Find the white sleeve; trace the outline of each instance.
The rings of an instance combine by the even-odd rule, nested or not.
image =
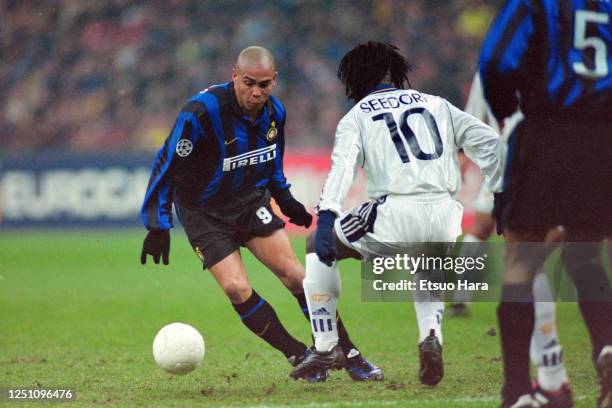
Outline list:
[[[343,202],[354,179],[356,167],[362,160],[363,155],[362,150],[363,149],[359,127],[352,110],[340,121],[337,127],[331,161],[331,169],[324,185],[320,201],[315,210],[317,214],[321,211],[328,210],[333,212],[337,215],[341,215]]]
[[[498,133],[501,133],[497,121],[494,117],[484,96],[481,82],[479,72],[477,71],[473,79],[468,98],[464,110],[467,113],[488,124]]]
[[[458,147],[463,149],[468,158],[474,162],[481,170],[485,177],[485,181],[488,189],[493,192],[498,192],[502,190],[503,184],[503,180],[504,166],[506,154],[506,146],[496,131],[476,118],[460,110],[447,101],[445,101],[450,111],[455,138],[455,141]]]

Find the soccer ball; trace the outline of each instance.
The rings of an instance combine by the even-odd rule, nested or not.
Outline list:
[[[205,353],[205,346],[203,337],[195,328],[187,324],[181,323],[172,323],[163,327],[156,335],[153,344],[153,355],[156,362],[161,368],[167,372],[174,374],[183,375],[192,371],[200,365]]]

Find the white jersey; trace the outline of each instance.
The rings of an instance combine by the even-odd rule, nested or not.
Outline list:
[[[358,165],[363,167],[368,181],[367,194],[370,199],[388,195],[422,196],[453,195],[459,190],[461,183],[458,150],[462,148],[467,155],[483,172],[492,191],[501,191],[503,172],[504,145],[494,130],[472,116],[465,113],[442,98],[412,90],[401,90],[390,88],[372,93],[356,104],[340,121],[337,128],[332,156],[332,166],[324,187],[317,211],[329,210],[341,215],[343,201],[353,180]]]
[[[494,116],[484,96],[479,72],[477,71],[472,82],[471,88],[464,111],[474,116],[489,125],[501,135],[504,142],[508,140],[509,136],[520,121],[522,121],[524,117],[521,111],[517,110],[514,114],[504,119],[503,125],[503,129],[499,129],[498,122]]]

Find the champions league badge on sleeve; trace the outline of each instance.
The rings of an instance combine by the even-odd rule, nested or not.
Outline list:
[[[181,157],[185,157],[189,155],[192,151],[193,149],[193,145],[191,141],[187,139],[183,139],[179,140],[176,146],[176,153]]]
[[[271,142],[275,140],[278,134],[278,131],[275,125],[275,121],[272,121],[269,129],[267,132],[266,136],[266,140],[269,142]]]

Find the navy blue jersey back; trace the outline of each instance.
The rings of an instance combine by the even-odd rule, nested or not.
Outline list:
[[[149,229],[166,229],[172,226],[172,202],[177,199],[181,204],[202,205],[213,201],[219,204],[246,189],[264,187],[277,191],[289,188],[283,170],[285,108],[273,95],[253,123],[241,110],[236,99],[232,82],[213,86],[193,96],[180,112],[172,130],[156,157],[141,212],[144,224]]]
[[[570,113],[579,117],[603,117],[612,113],[612,0],[508,0],[500,10],[485,40],[480,59],[480,70],[484,92],[493,112],[498,119],[508,116],[516,110],[518,102],[525,115],[552,116],[562,116]]]

